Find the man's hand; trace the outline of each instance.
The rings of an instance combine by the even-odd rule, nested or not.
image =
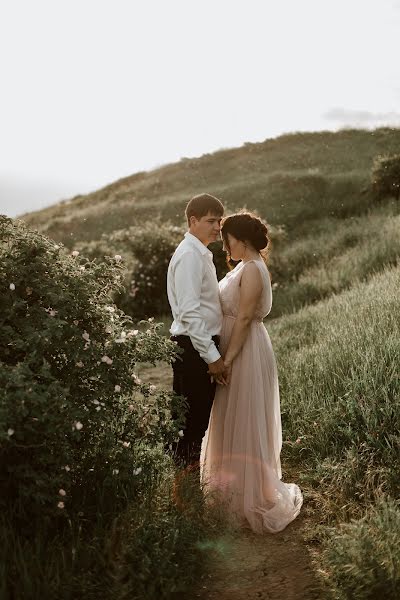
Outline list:
[[[224,362],[222,358],[219,358],[218,360],[212,363],[208,364],[208,372],[214,380],[223,385],[227,385],[226,376],[226,367]]]

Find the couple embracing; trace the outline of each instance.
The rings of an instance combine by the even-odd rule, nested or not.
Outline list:
[[[189,406],[184,433],[177,446],[177,458],[186,465],[200,462],[200,476],[204,487],[217,493],[225,502],[233,522],[259,533],[280,531],[299,514],[303,499],[300,489],[295,483],[286,484],[281,481],[280,455],[282,444],[282,434],[277,367],[270,339],[262,321],[271,310],[272,292],[265,256],[269,242],[267,227],[255,214],[242,212],[223,218],[224,207],[218,199],[208,194],[192,197],[186,208],[188,231],[170,261],[167,278],[168,297],[174,319],[171,328],[171,337],[184,351],[173,364],[173,386],[176,393],[186,397]],[[218,283],[212,253],[206,246],[222,237],[225,252],[237,265]]]

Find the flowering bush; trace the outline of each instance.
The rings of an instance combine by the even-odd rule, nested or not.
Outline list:
[[[112,255],[120,256],[124,269],[123,284],[124,290],[115,290],[114,299],[117,305],[128,314],[136,318],[147,318],[153,315],[162,315],[170,312],[167,295],[166,280],[169,261],[177,246],[184,237],[185,229],[165,222],[149,222],[140,227],[134,226],[128,229],[116,231],[110,235],[103,235],[100,240],[80,243],[75,246],[76,250],[93,259],[101,261]],[[214,258],[219,278],[223,277],[227,271],[226,256],[222,249],[222,242],[217,242],[210,245]]]
[[[158,334],[156,325],[148,321],[145,331],[134,330],[132,319],[110,302],[111,294],[122,290],[122,264],[119,257],[106,258],[100,263],[82,258],[78,251],[67,254],[63,248],[37,232],[28,230],[23,224],[0,217],[0,453],[1,509],[15,512],[16,516],[30,518],[36,514],[47,515],[82,512],[86,503],[92,503],[100,488],[107,486],[110,501],[115,503],[133,493],[145,464],[154,453],[146,453],[145,448],[161,449],[176,440],[183,421],[171,419],[171,412],[181,415],[181,405],[173,395],[147,384],[142,384],[135,374],[135,362],[169,360],[174,352],[173,343]]]
[[[140,317],[146,317],[168,313],[169,307],[166,290],[166,275],[169,261],[176,247],[183,237],[182,229],[167,223],[147,223],[141,227],[134,227],[116,232],[110,236],[110,243],[116,245],[121,244],[134,259],[133,267],[129,276],[126,294],[118,299],[118,304],[122,309],[130,314]]]

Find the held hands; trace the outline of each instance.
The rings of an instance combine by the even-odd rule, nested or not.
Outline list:
[[[226,367],[222,358],[220,358],[214,362],[209,364],[208,367],[209,367],[208,372],[211,376],[212,381],[215,380],[218,384],[226,385],[225,376]]]
[[[216,381],[219,385],[228,385],[230,380],[231,372],[231,363],[227,362],[221,358],[214,362],[215,363],[210,363],[208,372],[211,376],[211,379]]]

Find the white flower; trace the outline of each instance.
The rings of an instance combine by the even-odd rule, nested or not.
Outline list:
[[[61,509],[64,509],[65,505],[64,506],[64,502],[60,501],[59,503],[58,501],[57,507]]]
[[[101,406],[96,406],[96,411],[100,411],[101,410]]]
[[[148,320],[149,323],[150,321],[150,323],[154,321],[154,317],[150,317]]]
[[[14,430],[11,428],[9,428],[7,432],[8,436],[12,436],[14,434]]]
[[[119,473],[119,469],[113,469],[112,474],[114,475],[118,475]]]
[[[81,430],[83,428],[83,424],[79,421],[78,421],[74,423],[74,426],[76,430]]]
[[[179,430],[178,435],[180,436],[178,437],[183,437],[184,435],[184,434],[183,430]]]
[[[49,313],[50,316],[52,317],[57,316],[55,315],[59,312],[57,310],[51,309]]]
[[[66,496],[66,492],[65,490],[61,488],[58,493],[60,494],[58,495],[64,496],[62,497]]]
[[[131,404],[128,406],[128,409],[131,413],[134,409],[134,406],[135,405]]]
[[[111,334],[112,332],[112,327],[110,326],[106,326],[105,331],[106,333]]]
[[[150,393],[152,393],[156,391],[157,387],[154,385],[150,385],[149,388]]]
[[[70,471],[70,467],[67,465],[66,464],[64,468],[66,472],[69,472]]]
[[[114,256],[114,259],[118,262],[122,259],[121,255],[117,254]]]
[[[104,355],[101,359],[101,361],[109,365],[111,365],[113,361],[112,360],[111,358],[106,355]]]
[[[83,271],[85,271],[85,266],[80,266],[80,270]]]
[[[111,313],[115,312],[115,308],[112,306],[106,306],[105,309],[106,310]]]
[[[126,448],[128,448],[130,446],[130,442],[124,441],[122,445]]]
[[[85,330],[83,334],[82,333],[82,338],[86,340],[87,341],[91,340],[90,339],[90,334]]]
[[[73,257],[77,257],[79,255],[79,251],[75,250],[71,253]]]
[[[135,329],[137,330],[132,330],[127,333],[127,337],[137,336],[139,332],[139,330]]]
[[[121,390],[120,384],[119,386],[118,384],[114,386],[116,387],[114,388],[115,392],[120,392]]]
[[[94,401],[93,399],[93,404],[98,405],[100,404],[99,400],[95,399]]]
[[[9,288],[10,290],[14,291],[15,289],[15,285],[14,283],[10,283]]]
[[[60,247],[60,246],[56,244],[54,247],[54,249],[58,250]]]
[[[77,367],[82,368],[84,365],[82,361],[80,361],[76,363],[76,365]]]
[[[132,378],[136,384],[141,384],[141,380],[134,372],[132,375]]]
[[[137,475],[141,473],[142,469],[143,468],[139,467],[135,469],[134,468],[133,473],[135,475]]]

